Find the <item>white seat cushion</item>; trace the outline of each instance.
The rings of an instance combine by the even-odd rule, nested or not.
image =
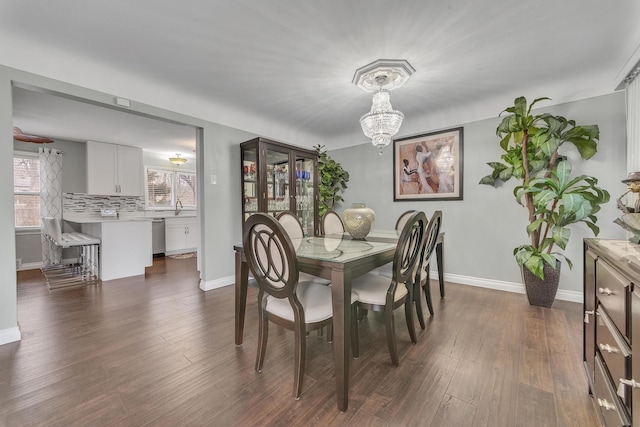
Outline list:
[[[328,285],[331,283],[330,280],[317,276],[301,272],[299,274],[299,282],[311,282],[322,285]]]
[[[353,280],[352,289],[358,296],[358,301],[366,304],[379,305],[386,305],[386,295],[392,280],[379,274],[368,273]],[[395,302],[402,299],[408,294],[407,287],[403,284],[398,284],[394,297]]]
[[[331,288],[327,286],[309,282],[299,282],[297,289],[297,296],[303,306],[305,314],[305,323],[313,323],[332,318]],[[290,321],[294,321],[293,311],[288,299],[278,299],[268,295],[267,299],[266,310],[270,313]],[[352,293],[351,301],[352,305],[357,299],[357,294]]]
[[[373,270],[372,271],[371,273],[386,277],[390,279],[392,278],[393,274],[393,264],[394,263],[390,262],[386,264]]]

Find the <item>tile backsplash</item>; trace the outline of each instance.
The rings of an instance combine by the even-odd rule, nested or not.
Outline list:
[[[63,212],[68,212],[90,214],[100,214],[100,209],[105,208],[116,209],[120,212],[143,212],[145,207],[144,197],[126,196],[105,196],[91,195],[80,193],[63,193]]]

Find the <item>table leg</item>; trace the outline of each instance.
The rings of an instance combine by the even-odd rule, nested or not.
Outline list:
[[[351,311],[350,303],[351,299],[351,273],[333,270],[331,277],[331,283],[333,315],[334,347],[336,374],[336,385],[337,405],[339,410],[346,411],[348,406],[348,397],[350,346],[350,333]]]
[[[248,281],[248,266],[246,262],[243,258],[243,253],[236,250],[235,257],[235,345],[241,345],[243,341],[243,335],[246,305]]]
[[[441,298],[444,298],[445,294],[444,285],[444,267],[443,269],[444,261],[443,239],[440,239],[436,245],[436,253],[438,272],[440,292]]]

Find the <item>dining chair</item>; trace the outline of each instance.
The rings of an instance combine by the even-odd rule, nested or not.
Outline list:
[[[425,237],[421,255],[421,259],[414,283],[414,298],[416,307],[417,315],[421,328],[425,330],[425,324],[421,301],[422,299],[421,294],[423,289],[426,301],[430,314],[434,314],[431,296],[430,283],[430,260],[435,248],[440,230],[442,221],[442,212],[439,210],[434,212],[429,222],[425,233]]]
[[[258,284],[259,334],[255,370],[262,373],[268,338],[268,326],[270,321],[295,332],[294,381],[293,394],[296,401],[300,397],[303,381],[306,358],[306,337],[308,332],[319,329],[332,323],[332,307],[331,288],[311,282],[300,281],[297,259],[294,246],[284,228],[275,218],[263,213],[257,213],[250,216],[245,223],[243,237],[243,247],[248,266]],[[356,296],[352,294],[352,313],[355,312]],[[352,326],[353,339],[357,341],[357,329]],[[352,344],[354,356],[358,355],[357,345]]]
[[[345,230],[344,225],[341,218],[336,212],[332,210],[327,210],[324,214],[321,221],[321,229],[322,235],[342,235]]]
[[[400,215],[397,220],[395,226],[395,231],[399,234],[407,221],[412,214],[417,211],[413,210],[407,210]],[[390,278],[392,277],[392,267],[391,263],[389,263],[372,270],[377,274]]]
[[[368,273],[352,280],[352,289],[357,295],[357,308],[380,312],[384,312],[387,343],[393,365],[399,365],[395,332],[393,311],[404,305],[405,317],[412,343],[416,344],[416,335],[413,318],[413,302],[414,282],[420,259],[427,219],[425,214],[420,211],[410,215],[405,222],[396,247],[392,264],[392,279],[373,273]]]
[[[292,211],[284,211],[279,213],[276,218],[283,227],[289,237],[294,243],[298,243],[304,236],[304,231],[299,219]],[[306,273],[300,272],[300,281],[311,281],[315,283],[326,285],[330,285],[330,280],[326,279]]]

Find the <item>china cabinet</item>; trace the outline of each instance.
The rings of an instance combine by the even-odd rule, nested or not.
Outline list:
[[[302,225],[306,235],[317,235],[319,230],[318,209],[317,156],[316,150],[310,150],[261,138],[256,138],[240,144],[241,148],[242,213],[244,222],[252,213],[265,212],[275,216],[283,211],[290,211],[296,214]]]

